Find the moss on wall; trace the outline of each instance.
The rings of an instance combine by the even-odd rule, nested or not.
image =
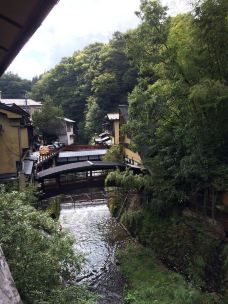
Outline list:
[[[53,219],[58,219],[60,215],[60,204],[61,196],[57,196],[52,198],[51,198],[48,203],[47,211]]]

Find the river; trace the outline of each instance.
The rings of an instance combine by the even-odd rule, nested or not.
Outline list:
[[[90,194],[88,197],[89,190],[85,193],[80,192],[80,195],[74,193],[63,196],[61,203],[60,221],[63,228],[69,231],[75,237],[75,251],[85,253],[86,261],[78,277],[78,283],[85,283],[89,284],[91,289],[98,293],[100,297],[98,303],[105,304],[119,304],[123,303],[123,291],[124,281],[119,271],[116,261],[115,254],[117,246],[124,242],[128,241],[129,237],[127,233],[122,227],[111,215],[107,206],[107,201],[103,196],[102,190],[92,195],[92,201]]]

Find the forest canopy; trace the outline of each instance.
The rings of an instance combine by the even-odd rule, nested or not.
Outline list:
[[[88,141],[94,134],[102,131],[102,122],[105,114],[110,111],[115,111],[120,103],[126,104],[128,93],[132,91],[136,83],[137,71],[125,54],[125,47],[126,43],[124,34],[116,32],[108,44],[96,43],[90,45],[86,47],[81,51],[77,51],[71,57],[65,58],[53,69],[43,75],[40,80],[36,82],[32,89],[31,94],[32,98],[36,100],[41,100],[48,95],[58,106],[62,106],[65,116],[76,121],[76,132],[78,140],[84,141]]]
[[[137,150],[141,154],[144,164],[153,170],[154,191],[159,197],[181,202],[191,198],[201,191],[213,201],[213,192],[228,188],[227,172],[228,126],[228,89],[227,85],[228,67],[227,63],[228,47],[226,40],[228,36],[228,3],[224,0],[213,1],[209,0],[203,1],[196,5],[192,13],[179,15],[171,18],[167,16],[167,10],[157,2],[145,0],[141,2],[141,9],[138,15],[142,21],[141,26],[127,36],[127,53],[137,65],[139,69],[138,83],[129,97],[130,122],[128,128]]]

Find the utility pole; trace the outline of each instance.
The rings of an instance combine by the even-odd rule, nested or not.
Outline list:
[[[29,113],[30,112],[29,109],[28,104],[28,102],[27,98],[28,100],[28,95],[26,91],[25,93],[25,97],[24,95],[25,101],[25,111]]]

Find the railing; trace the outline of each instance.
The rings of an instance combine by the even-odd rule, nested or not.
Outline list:
[[[51,151],[49,154],[45,155],[39,155],[37,164],[39,165],[48,160],[51,159],[56,156],[59,152],[59,150],[57,151]]]

